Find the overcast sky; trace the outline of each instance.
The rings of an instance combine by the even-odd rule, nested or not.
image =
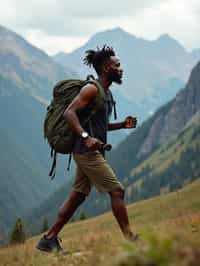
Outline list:
[[[97,32],[117,27],[120,27],[136,36],[151,40],[158,38],[162,33],[167,33],[176,39],[188,49],[200,48],[200,0],[120,0],[99,0],[101,1],[90,0],[1,0],[0,19],[0,24],[13,30],[20,34],[33,44],[51,54],[61,51],[69,52],[81,45]]]

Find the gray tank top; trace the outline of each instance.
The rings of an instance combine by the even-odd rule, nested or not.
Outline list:
[[[107,142],[107,136],[108,124],[111,116],[113,103],[113,99],[112,94],[110,90],[106,90],[106,96],[104,102],[102,106],[92,117],[84,126],[82,123],[81,118],[79,118],[81,125],[84,129],[89,135],[99,139],[100,140],[104,143],[106,144]],[[73,150],[73,153],[83,153],[88,152],[91,150],[89,148],[85,146],[83,139],[81,137],[77,136],[75,142]],[[93,105],[93,103],[91,103],[91,104],[84,112],[85,118],[90,113]]]

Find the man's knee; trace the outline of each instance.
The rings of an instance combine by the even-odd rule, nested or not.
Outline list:
[[[123,199],[124,199],[125,194],[125,190],[121,188],[122,189],[120,189],[113,191],[109,192],[110,195],[113,199],[113,197],[117,197]]]
[[[83,203],[86,197],[86,194],[79,192],[78,191],[78,196],[76,202],[75,200],[75,204],[79,206],[79,205]]]

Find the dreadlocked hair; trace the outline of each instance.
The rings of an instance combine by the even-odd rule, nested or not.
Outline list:
[[[115,56],[115,52],[114,52],[113,48],[106,45],[105,44],[101,50],[98,46],[96,51],[94,50],[88,50],[84,53],[86,53],[86,55],[83,61],[85,62],[83,63],[89,66],[89,67],[93,66],[97,73],[98,74],[102,73],[101,72],[101,69],[102,65],[105,61],[110,59],[111,56]]]

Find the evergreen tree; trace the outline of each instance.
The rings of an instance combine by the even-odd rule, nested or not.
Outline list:
[[[14,244],[17,243],[24,243],[25,241],[25,235],[23,223],[21,218],[19,217],[16,222],[11,233],[10,243]]]
[[[72,223],[75,222],[75,218],[73,217],[70,222]]]
[[[85,220],[87,218],[84,212],[82,211],[80,215],[80,219],[79,217],[80,220]]]
[[[49,226],[48,225],[48,221],[46,217],[45,216],[42,223],[41,232],[42,233],[44,232],[47,231]]]

